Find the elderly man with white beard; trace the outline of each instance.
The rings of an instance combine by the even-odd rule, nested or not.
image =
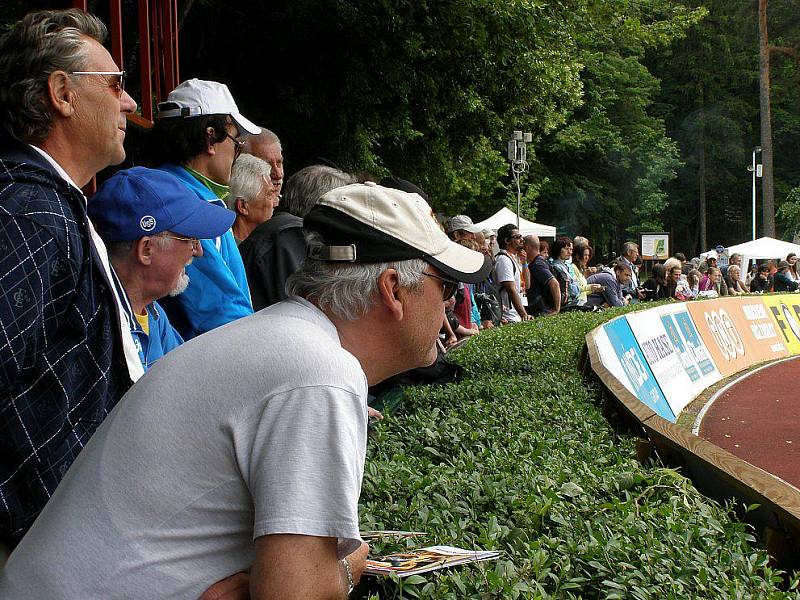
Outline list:
[[[117,173],[102,185],[89,203],[89,216],[106,245],[115,276],[114,280],[143,366],[146,371],[161,356],[183,343],[182,337],[172,326],[157,300],[165,296],[175,296],[186,290],[189,280],[185,269],[195,257],[204,253],[198,240],[218,237],[229,230],[235,217],[234,213],[197,197],[173,177],[161,171],[138,167]]]

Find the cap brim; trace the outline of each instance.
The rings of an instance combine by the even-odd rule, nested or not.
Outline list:
[[[491,259],[483,254],[456,243],[449,243],[445,250],[434,256],[428,255],[427,261],[452,279],[468,283],[480,283],[488,277],[493,267]]]
[[[257,126],[244,116],[240,114],[232,114],[231,117],[236,123],[239,127],[243,129],[248,133],[252,135],[257,135],[261,133],[261,128]]]
[[[202,239],[209,239],[219,237],[230,229],[235,219],[235,212],[201,199],[196,208],[187,218],[171,227],[170,231],[184,236]]]

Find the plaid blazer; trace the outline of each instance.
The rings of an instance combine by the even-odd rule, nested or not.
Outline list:
[[[84,445],[130,384],[119,330],[116,301],[89,233],[85,201],[80,192],[67,184],[44,158],[28,146],[6,140],[0,141],[0,540],[13,546],[29,528]]]

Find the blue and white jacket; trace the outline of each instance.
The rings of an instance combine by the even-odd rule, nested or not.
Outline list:
[[[0,354],[0,540],[13,546],[31,525],[84,445],[131,384],[120,334],[117,303],[92,239],[83,195],[60,177],[46,159],[27,145],[5,139],[0,144]]]

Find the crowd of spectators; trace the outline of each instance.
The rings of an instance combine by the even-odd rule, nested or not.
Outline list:
[[[618,258],[605,265],[595,261],[594,250],[586,236],[556,237],[551,243],[529,234],[525,236],[512,224],[501,226],[495,234],[500,248],[493,253],[486,242],[495,232],[481,229],[467,215],[458,215],[444,221],[445,229],[453,239],[475,241],[482,251],[493,259],[494,269],[486,281],[473,287],[482,291],[475,302],[482,317],[468,321],[464,310],[460,311],[461,294],[452,302],[450,323],[444,325],[442,336],[445,346],[451,346],[488,328],[543,316],[551,316],[570,311],[600,310],[632,303],[673,299],[683,301],[699,298],[770,292],[797,291],[800,286],[796,254],[789,254],[785,260],[752,262],[748,274],[742,277],[742,255],[732,254],[724,267],[718,267],[719,257],[715,250],[689,261],[683,253],[678,253],[662,262],[651,262],[646,269],[635,242],[624,242]],[[488,318],[492,301],[499,307],[496,318]]]

